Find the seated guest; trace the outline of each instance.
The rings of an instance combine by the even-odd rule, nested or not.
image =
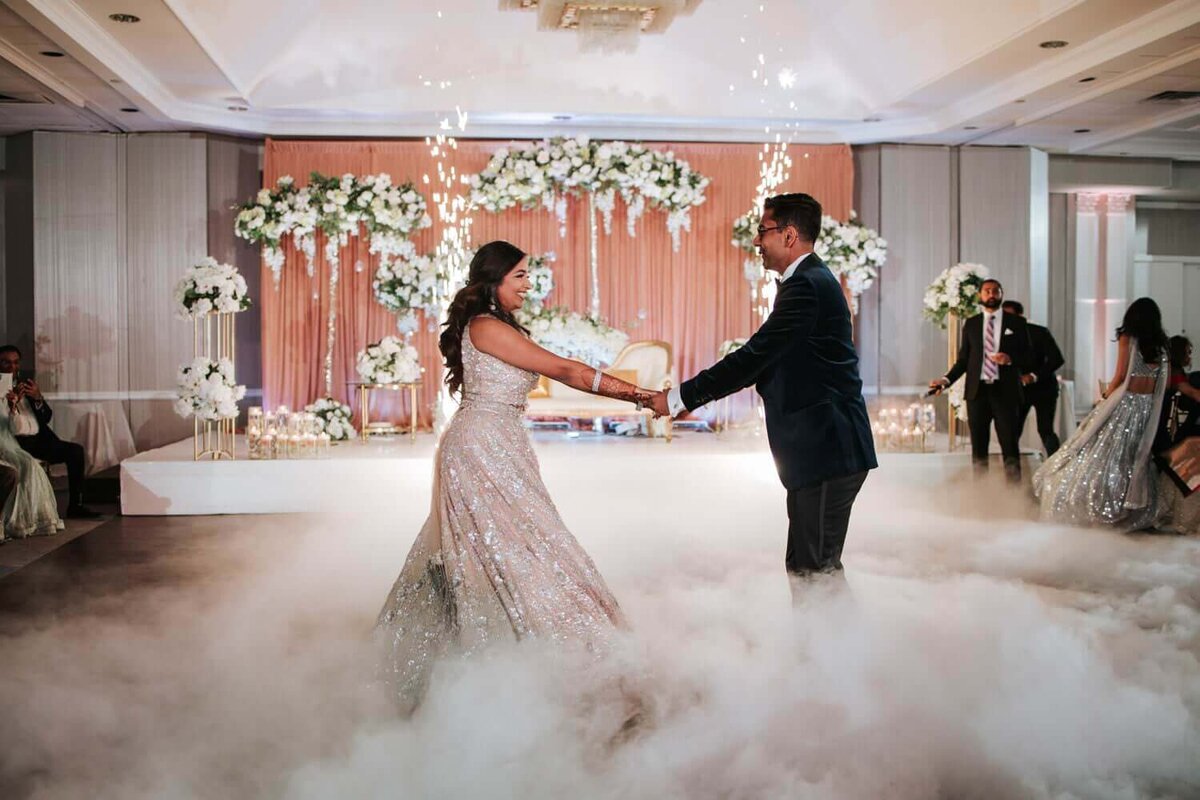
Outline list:
[[[14,376],[13,388],[7,397],[9,410],[16,415],[10,428],[21,448],[37,459],[53,464],[66,464],[68,472],[68,504],[66,516],[73,518],[94,518],[100,515],[81,504],[85,471],[85,451],[81,445],[61,440],[49,427],[52,411],[34,380],[28,378],[16,380],[20,369],[21,351],[13,345],[0,346],[0,374],[10,374]]]
[[[37,535],[49,535],[61,530],[64,526],[58,514],[53,488],[48,477],[35,458],[21,448],[12,432],[15,403],[0,400],[0,541]]]
[[[1200,416],[1200,376],[1195,373],[1189,374],[1192,358],[1192,345],[1188,337],[1176,335],[1170,338],[1168,345],[1170,368],[1168,392],[1178,392],[1180,409],[1186,412],[1186,417],[1179,426],[1174,439],[1178,441],[1188,437],[1200,435],[1198,420]],[[1171,398],[1169,394],[1164,403],[1165,407],[1170,408]]]

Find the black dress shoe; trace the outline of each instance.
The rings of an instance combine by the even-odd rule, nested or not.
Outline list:
[[[101,517],[101,514],[81,505],[67,507],[66,518],[77,519],[95,519]]]

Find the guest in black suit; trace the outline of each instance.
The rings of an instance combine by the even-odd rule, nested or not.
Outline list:
[[[1021,376],[1023,398],[1018,426],[1018,437],[1024,428],[1027,417],[1031,409],[1035,411],[1037,428],[1048,457],[1056,452],[1061,444],[1054,427],[1055,415],[1059,393],[1057,371],[1065,364],[1065,360],[1049,329],[1043,326],[1026,322],[1031,346],[1032,367],[1030,372]],[[1023,303],[1014,300],[1005,300],[1002,305],[1004,312],[1025,318]]]
[[[1020,481],[1019,422],[1022,400],[1021,376],[1031,371],[1030,338],[1023,318],[1002,312],[1003,288],[998,280],[986,279],[980,288],[979,299],[985,311],[966,320],[963,326],[958,360],[945,375],[930,382],[930,388],[940,391],[965,374],[966,380],[965,395],[972,448],[972,459],[977,468],[987,469],[991,427],[994,423],[1002,451],[1006,475],[1011,482]]]
[[[780,478],[787,491],[789,530],[785,564],[790,574],[800,576],[842,570],[841,557],[852,506],[869,470],[877,466],[869,420],[862,393],[850,313],[840,283],[812,249],[820,228],[822,212],[818,201],[805,194],[784,194],[767,199],[755,240],[766,268],[782,275],[772,312],[745,345],[672,391],[654,396],[655,413],[675,416],[753,385],[764,400],[768,438]]]
[[[68,505],[66,516],[73,518],[94,518],[100,515],[84,506],[82,502],[83,485],[86,472],[86,455],[82,445],[61,440],[49,427],[53,413],[35,381],[27,378],[14,383],[9,402],[24,404],[25,408],[31,410],[37,423],[37,433],[32,435],[20,435],[16,438],[22,449],[34,457],[50,464],[66,464],[68,472]],[[15,345],[5,345],[0,348],[0,374],[11,374],[15,377],[20,373],[21,351]]]

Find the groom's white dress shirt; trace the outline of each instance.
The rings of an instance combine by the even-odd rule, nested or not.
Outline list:
[[[675,417],[687,409],[686,408],[681,398],[681,392],[679,387],[673,387],[668,393],[668,406],[671,417]],[[800,264],[810,253],[804,253],[795,260],[789,266],[782,274],[778,283],[786,282],[795,272],[798,268]]]

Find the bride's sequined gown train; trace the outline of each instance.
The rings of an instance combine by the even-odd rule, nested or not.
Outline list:
[[[588,555],[567,529],[541,479],[539,466],[522,419],[526,398],[539,377],[477,350],[470,341],[469,325],[462,338],[463,386],[462,404],[442,435],[437,453],[432,509],[379,616],[375,632],[386,648],[385,679],[402,707],[413,708],[419,701],[435,661],[445,655],[473,652],[495,642],[532,638],[576,642],[593,648],[603,644],[622,621],[620,608]]]

